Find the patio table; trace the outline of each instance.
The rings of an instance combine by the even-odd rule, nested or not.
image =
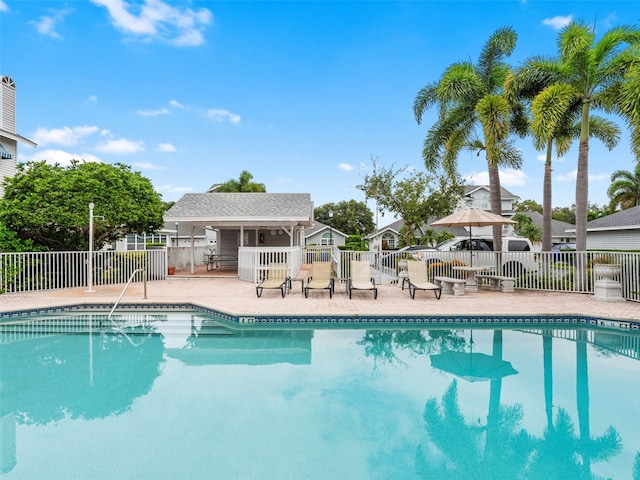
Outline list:
[[[454,266],[452,270],[466,272],[466,281],[465,292],[478,292],[478,286],[476,277],[476,273],[486,271],[492,270],[492,267],[488,266]]]

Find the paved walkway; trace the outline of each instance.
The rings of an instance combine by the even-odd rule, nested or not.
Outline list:
[[[311,292],[308,299],[301,292],[301,283],[295,282],[291,293],[282,298],[279,290],[265,290],[261,298],[257,298],[254,284],[231,278],[179,278],[147,283],[147,298],[143,299],[143,284],[131,284],[121,302],[126,303],[191,303],[235,315],[259,314],[268,315],[342,315],[346,316],[371,315],[585,315],[607,319],[624,320],[640,320],[640,302],[604,302],[594,300],[592,295],[545,292],[519,291],[512,293],[493,292],[483,289],[476,293],[467,293],[462,296],[443,295],[438,301],[432,292],[417,291],[415,299],[411,299],[407,291],[393,285],[380,285],[378,300],[374,300],[370,291],[356,292],[350,301],[344,285],[337,284],[335,296],[330,300],[327,290]],[[112,305],[121,293],[123,285],[94,287],[95,292],[87,292],[84,288],[53,291],[0,295],[0,312],[37,308],[92,303]]]

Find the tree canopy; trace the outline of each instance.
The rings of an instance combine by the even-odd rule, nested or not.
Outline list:
[[[377,200],[378,207],[388,211],[400,217],[405,225],[404,240],[406,245],[411,244],[411,237],[415,229],[433,217],[440,217],[451,213],[452,208],[461,197],[462,189],[457,183],[449,178],[427,174],[405,168],[381,167],[377,158],[373,160],[373,167],[371,175],[365,175],[363,184],[356,186],[365,193],[366,197]]]
[[[21,241],[31,241],[33,245],[56,251],[87,250],[89,243],[89,204],[94,202],[94,248],[99,249],[107,242],[115,240],[129,233],[151,232],[160,229],[163,225],[164,204],[149,180],[126,165],[74,161],[67,167],[47,164],[45,160],[18,165],[15,176],[4,180],[5,196],[0,202],[0,222],[9,230],[14,232]]]
[[[375,228],[375,224],[373,218],[373,214],[364,202],[353,200],[325,204],[314,209],[314,216],[315,220],[340,231],[348,235],[366,235],[373,232]],[[334,217],[330,218],[330,212]]]
[[[254,177],[251,173],[244,169],[237,180],[231,179],[220,185],[215,188],[215,192],[224,193],[253,192],[266,192],[266,186],[262,183],[257,183],[252,181]]]

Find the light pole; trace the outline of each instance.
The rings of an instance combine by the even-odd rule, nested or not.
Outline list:
[[[93,240],[93,218],[94,204],[92,201],[89,205],[89,247],[88,251],[87,272],[87,280],[88,288],[85,292],[93,292]]]
[[[330,236],[329,243],[332,247],[333,243],[332,224],[333,215],[333,211],[331,210],[330,209],[328,213],[329,215],[329,219],[330,223],[329,226],[329,230]]]

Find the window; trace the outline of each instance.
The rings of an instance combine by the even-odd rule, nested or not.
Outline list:
[[[382,239],[382,249],[385,250],[395,249],[396,247],[396,240],[395,236],[391,233],[388,232],[383,234]]]
[[[330,245],[335,244],[335,239],[331,233],[330,232],[326,232],[322,234],[321,241],[321,245]]]

